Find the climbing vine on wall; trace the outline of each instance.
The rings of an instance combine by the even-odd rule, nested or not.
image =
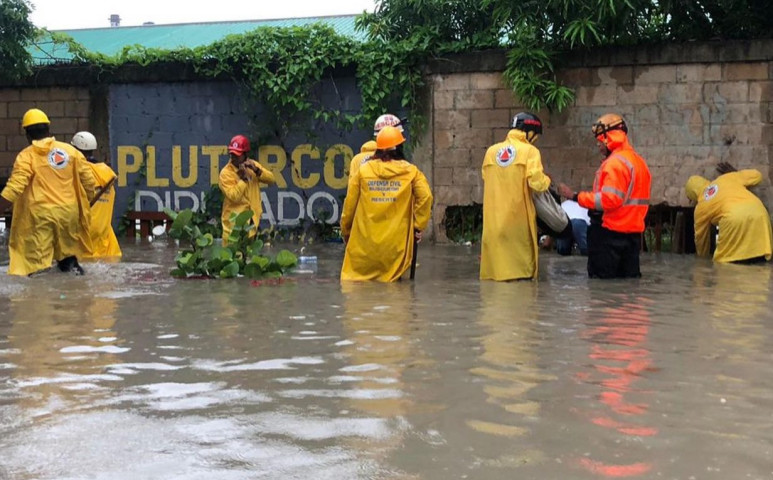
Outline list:
[[[202,74],[226,75],[245,87],[250,97],[260,101],[276,121],[274,127],[279,134],[300,117],[333,121],[342,126],[368,123],[379,114],[398,106],[411,110],[413,139],[423,123],[416,115],[420,112],[421,68],[430,58],[448,53],[500,48],[509,50],[504,79],[521,101],[532,110],[544,108],[562,110],[574,101],[573,91],[559,82],[555,74],[559,53],[608,45],[626,45],[667,41],[688,41],[704,39],[768,38],[773,28],[773,17],[769,13],[769,2],[762,0],[707,0],[698,2],[681,0],[551,0],[537,1],[480,0],[378,0],[372,13],[364,13],[356,18],[357,28],[368,36],[364,43],[338,34],[331,27],[322,25],[289,28],[261,27],[249,33],[230,36],[209,46],[171,51],[131,46],[114,57],[92,54],[63,34],[52,34],[56,42],[68,44],[76,60],[93,63],[102,68],[133,62],[143,65],[172,61],[191,62]],[[310,88],[337,67],[354,67],[363,102],[363,109],[357,116],[326,109],[312,97]],[[29,13],[25,0],[10,0],[2,4],[21,6],[22,18]]]
[[[262,116],[258,130],[270,129],[269,136],[281,138],[298,125],[309,125],[309,118],[333,123],[343,129],[368,126],[379,114],[399,108],[411,110],[412,137],[417,139],[424,122],[419,116],[418,100],[423,81],[420,67],[426,55],[411,41],[398,41],[385,44],[379,41],[361,42],[338,34],[329,26],[317,24],[303,27],[260,27],[244,34],[230,35],[210,45],[194,48],[183,48],[171,51],[134,46],[127,47],[113,57],[87,51],[70,37],[60,33],[51,34],[55,41],[67,45],[76,62],[84,62],[104,70],[111,70],[125,64],[150,65],[163,62],[179,62],[191,64],[199,74],[213,78],[229,78],[242,88],[251,104],[264,105],[267,114]],[[355,115],[323,105],[313,93],[315,85],[326,79],[334,80],[333,71],[338,68],[353,68],[362,100],[362,110]]]
[[[52,34],[54,41],[67,45],[76,62],[84,62],[104,70],[111,70],[125,64],[149,65],[166,62],[180,62],[192,65],[197,73],[213,78],[230,78],[243,89],[250,105],[264,105],[267,114],[251,117],[258,135],[282,139],[292,130],[309,129],[309,119],[332,123],[341,129],[366,128],[379,114],[400,108],[412,112],[409,124],[412,139],[418,139],[426,123],[422,115],[421,94],[424,83],[422,68],[435,55],[494,46],[479,39],[456,43],[443,42],[430,35],[413,35],[385,40],[372,35],[368,41],[359,41],[339,34],[331,27],[321,24],[299,27],[260,27],[244,34],[230,35],[208,46],[170,50],[146,48],[138,45],[125,47],[118,55],[108,56],[88,51],[71,38],[61,33]],[[546,59],[536,58],[533,48],[516,48],[511,51],[505,76],[528,106],[538,109],[545,106],[560,110],[570,104],[573,97],[570,90],[553,83],[551,65]],[[333,71],[338,68],[353,69],[362,101],[362,109],[358,113],[345,112],[322,104],[313,93],[316,85],[328,78],[334,82]],[[528,77],[529,82],[517,81]],[[366,23],[361,23],[360,28],[366,28]]]

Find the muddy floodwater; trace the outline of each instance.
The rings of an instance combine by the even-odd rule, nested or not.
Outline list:
[[[645,255],[642,280],[606,281],[586,279],[584,258],[541,255],[540,282],[478,282],[478,250],[474,247],[420,245],[417,279],[394,284],[339,284],[338,275],[343,253],[341,244],[310,246],[304,253],[318,256],[317,269],[305,267],[282,285],[253,285],[249,280],[174,280],[168,276],[175,247],[158,242],[124,246],[123,262],[88,264],[85,278],[49,272],[34,278],[13,278],[0,271],[0,479],[173,479],[198,480],[285,479],[587,479],[608,478],[741,480],[773,478],[773,319],[770,266],[716,265],[687,255]]]

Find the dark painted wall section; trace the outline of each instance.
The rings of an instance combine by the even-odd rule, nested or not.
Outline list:
[[[119,175],[114,223],[129,209],[155,212],[165,207],[176,209],[199,207],[203,195],[217,180],[219,172],[228,161],[226,146],[231,137],[237,134],[246,134],[253,143],[250,156],[275,173],[277,184],[263,189],[264,212],[260,228],[272,225],[289,226],[320,217],[319,211],[328,212],[323,216],[331,223],[338,221],[346,188],[348,164],[363,142],[372,138],[372,131],[340,131],[331,125],[305,120],[283,139],[266,127],[261,106],[245,107],[244,98],[231,82],[179,82],[171,83],[113,84],[109,90],[109,128],[111,165]],[[322,82],[311,96],[327,108],[355,114],[361,109],[360,97],[353,78],[338,78]],[[251,127],[251,117],[257,118],[256,127]]]

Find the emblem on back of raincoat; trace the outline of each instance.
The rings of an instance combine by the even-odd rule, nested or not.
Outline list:
[[[48,155],[48,162],[51,167],[58,170],[66,167],[69,163],[69,155],[65,151],[61,149],[55,148],[50,151]]]
[[[509,145],[502,148],[497,152],[496,159],[497,164],[502,167],[506,167],[512,164],[516,157],[516,152],[513,146]]]
[[[719,190],[718,185],[714,184],[710,184],[704,191],[704,192],[703,196],[706,201],[711,199],[715,197]]]

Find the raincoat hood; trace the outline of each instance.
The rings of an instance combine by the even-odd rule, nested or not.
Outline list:
[[[38,140],[32,140],[32,146],[36,151],[45,153],[49,152],[52,148],[55,141],[55,137],[48,137]]]
[[[365,142],[361,147],[360,153],[371,153],[373,152],[377,149],[377,145],[374,139],[369,141]]]
[[[698,197],[703,190],[709,185],[710,181],[702,176],[691,176],[688,180],[685,185],[685,191],[687,198],[693,201],[697,201]]]
[[[519,130],[515,129],[511,129],[508,133],[507,137],[508,141],[512,142],[521,141],[519,142],[529,143],[526,138],[526,132]]]
[[[379,178],[388,179],[404,174],[406,171],[406,167],[411,164],[404,160],[394,160],[388,161],[372,160],[368,163],[373,171]]]
[[[627,134],[621,130],[612,130],[607,132],[606,145],[609,151],[612,152],[622,148],[631,148],[629,143]]]

